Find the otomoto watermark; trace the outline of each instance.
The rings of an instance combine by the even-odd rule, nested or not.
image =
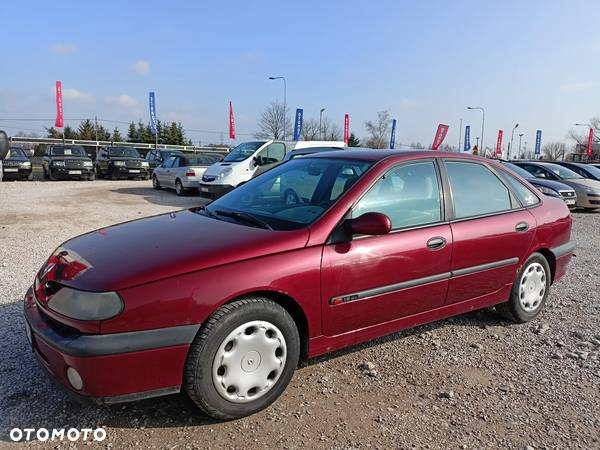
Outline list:
[[[100,442],[105,440],[107,436],[106,430],[103,428],[90,429],[92,428],[81,428],[83,429],[71,428],[50,429],[44,428],[13,428],[9,434],[10,439],[15,442],[26,441],[31,441],[35,440],[43,442],[52,441],[69,441],[73,442],[82,441],[95,441]]]

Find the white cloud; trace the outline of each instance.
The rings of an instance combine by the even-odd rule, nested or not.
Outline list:
[[[143,60],[139,60],[130,67],[136,72],[143,75],[148,74],[150,70],[150,63],[147,61]]]
[[[561,85],[559,87],[561,91],[568,92],[574,92],[586,90],[592,88],[595,84],[591,82],[575,82],[573,83],[565,83]]]
[[[417,102],[414,100],[406,98],[403,98],[400,103],[404,107],[410,108],[415,107],[417,106]]]
[[[50,47],[53,52],[59,54],[69,54],[74,52],[77,51],[77,47],[75,44],[55,43]]]
[[[111,104],[126,108],[136,108],[139,106],[139,102],[133,97],[126,94],[122,94],[117,96],[111,97],[106,97],[106,101]]]
[[[85,103],[94,102],[95,98],[90,94],[76,89],[70,88],[63,88],[62,94],[63,96],[63,100]],[[55,87],[51,87],[51,93],[53,99],[55,95]]]

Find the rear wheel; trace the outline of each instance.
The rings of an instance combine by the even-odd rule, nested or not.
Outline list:
[[[539,253],[533,253],[523,265],[516,278],[509,301],[498,306],[497,308],[504,317],[519,323],[525,323],[535,318],[542,310],[546,302],[550,289],[551,273],[549,265],[544,256]]]
[[[300,345],[298,331],[292,318],[283,307],[265,298],[254,297],[239,300],[221,307],[203,324],[190,349],[184,372],[184,388],[194,403],[210,416],[220,419],[233,419],[253,414],[265,408],[275,401],[285,389],[291,378],[298,362]]]
[[[176,193],[178,196],[182,196],[186,195],[186,189],[184,188],[180,179],[176,179],[175,185],[175,189]]]
[[[156,175],[153,175],[152,178],[152,184],[154,189],[156,190],[160,190],[161,188],[161,187],[157,179]]]

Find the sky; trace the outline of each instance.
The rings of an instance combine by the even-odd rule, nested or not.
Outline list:
[[[534,145],[536,129],[543,129],[543,142],[565,141],[572,125],[600,115],[597,92],[600,85],[600,34],[596,33],[600,7],[598,0],[454,1],[258,1],[196,2],[174,1],[4,2],[0,32],[0,127],[15,135],[19,131],[42,133],[52,122],[8,121],[4,119],[55,118],[54,82],[62,79],[66,124],[78,125],[75,119],[98,116],[109,129],[121,122],[148,120],[148,91],[155,91],[158,118],[165,121],[181,121],[185,129],[217,132],[187,131],[195,143],[219,142],[221,130],[227,140],[229,100],[233,102],[238,142],[252,138],[262,111],[270,102],[283,100],[283,83],[268,80],[268,76],[286,76],[289,110],[304,108],[304,118],[318,118],[320,108],[326,108],[324,115],[342,128],[344,113],[350,114],[350,131],[362,138],[366,136],[364,122],[375,118],[378,111],[388,110],[398,122],[395,142],[431,144],[438,122],[450,125],[445,144],[458,145],[460,119],[471,128],[472,141],[481,134],[481,112],[466,110],[467,106],[484,106],[486,113],[484,137],[487,146],[494,146],[499,128],[504,130],[505,143],[515,122],[529,149]]]

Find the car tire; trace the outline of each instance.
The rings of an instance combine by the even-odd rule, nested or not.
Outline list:
[[[32,172],[27,176],[26,180],[27,178],[27,181],[33,181],[34,177],[33,172]]]
[[[154,174],[152,177],[152,184],[154,189],[156,190],[160,190],[162,189],[158,181],[156,176]]]
[[[517,323],[523,323],[531,321],[540,314],[546,302],[550,291],[551,279],[551,270],[545,257],[541,254],[536,252],[529,257],[518,272],[511,292],[510,299],[506,302],[497,306],[497,310],[504,317]]]
[[[180,179],[176,179],[175,184],[175,191],[178,196],[184,196],[187,194],[187,190],[184,188]]]
[[[95,173],[92,173],[88,175],[87,180],[90,181],[94,181],[96,176],[95,177]]]
[[[222,306],[203,323],[190,348],[184,370],[183,387],[193,402],[208,415],[216,419],[229,420],[251,415],[269,406],[282,394],[292,377],[298,362],[300,351],[300,342],[298,330],[293,319],[281,305],[263,297],[248,297]],[[223,361],[229,360],[233,362],[228,364]]]
[[[48,176],[49,180],[53,181],[57,181],[57,178],[53,175],[51,170],[49,168],[48,172]]]

